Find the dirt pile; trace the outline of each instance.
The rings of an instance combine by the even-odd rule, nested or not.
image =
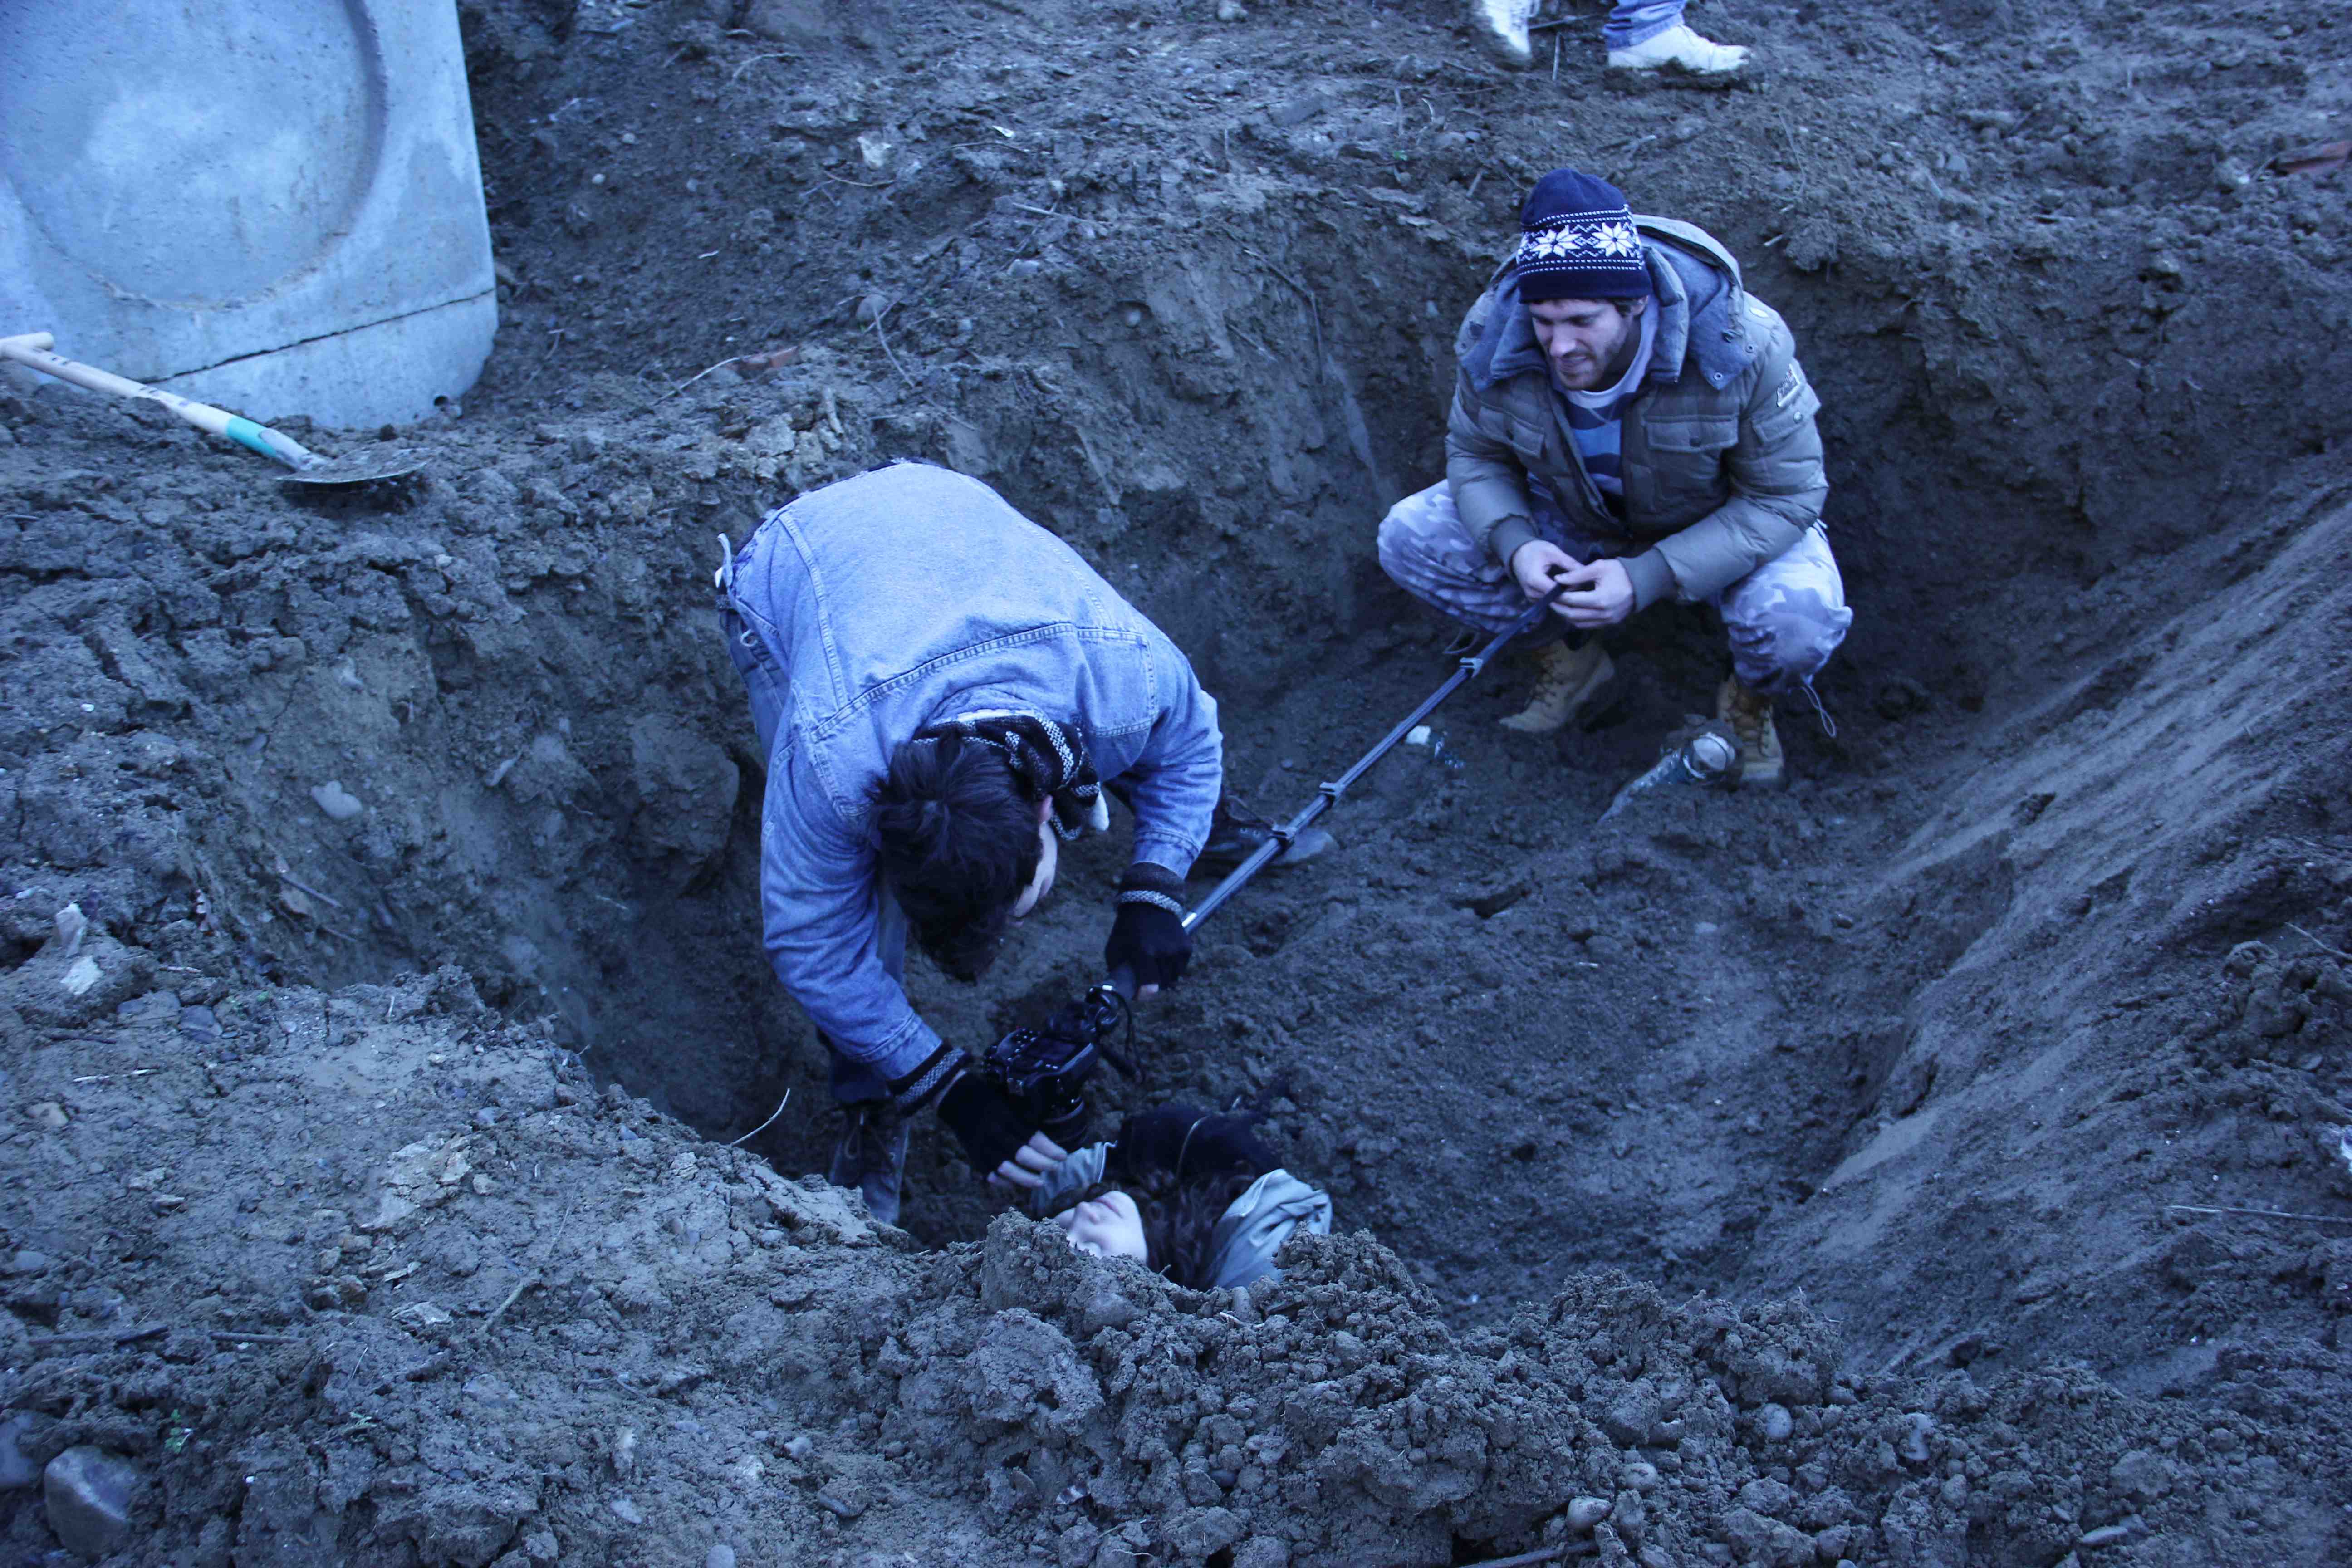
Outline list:
[[[2084,1373],[1877,1381],[1841,1374],[1834,1332],[1801,1305],[1666,1301],[1622,1277],[1594,1277],[1497,1328],[1459,1337],[1391,1254],[1363,1235],[1298,1246],[1278,1283],[1204,1296],[1070,1251],[1055,1231],[1007,1215],[980,1241],[928,1254],[812,1177],[794,1182],[586,1079],[541,1028],[503,1024],[448,970],[391,985],[248,994],[214,1011],[180,1006],[163,991],[43,1045],[8,1085],[52,1113],[9,1139],[10,1164],[27,1173],[0,1246],[7,1278],[1,1463],[15,1548],[37,1560],[48,1535],[23,1490],[61,1455],[101,1453],[124,1468],[124,1563],[553,1563],[818,1561],[1024,1563],[1438,1563],[1555,1542],[1606,1563],[1958,1562],[2026,1564],[2187,1530],[2239,1500],[2228,1466],[2273,1510],[2319,1483],[2261,1423],[2134,1403]],[[2263,1552],[2317,1553],[2308,1514],[2250,1515]]]
[[[1766,7],[1693,19],[1771,58],[1758,89],[1703,94],[1602,82],[1570,43],[1557,80],[1481,65],[1440,5],[898,5],[830,35],[809,6],[537,2],[463,6],[504,279],[501,345],[477,393],[402,439],[438,454],[421,485],[305,499],[176,425],[52,387],[0,386],[0,1161],[8,1181],[0,1509],[25,1555],[113,1518],[106,1463],[52,1501],[19,1484],[68,1448],[129,1458],[131,1562],[834,1561],[1448,1563],[1555,1540],[1611,1562],[2313,1563],[2345,1556],[2347,1217],[2352,856],[2342,671],[2352,478],[2343,460],[2345,179],[2295,155],[2341,137],[2352,31],[2296,8]],[[1102,1085],[1107,1112],[1171,1096],[1257,1104],[1290,1165],[1331,1187],[1344,1232],[1255,1299],[1193,1298],[1034,1245],[927,1130],[914,1153],[913,1247],[800,1182],[828,1142],[822,1056],[761,962],[752,872],[761,771],[709,605],[715,545],[798,490],[898,456],[974,472],[1074,544],[1185,645],[1224,704],[1234,782],[1268,807],[1297,802],[1443,677],[1442,640],[1378,574],[1371,526],[1397,494],[1433,480],[1452,337],[1533,174],[1568,159],[1719,234],[1795,328],[1822,415],[1856,635],[1823,685],[1838,735],[1785,725],[1800,783],[1783,796],[1657,795],[1596,829],[1610,796],[1714,681],[1717,642],[1696,611],[1660,611],[1619,641],[1622,705],[1556,744],[1496,732],[1523,677],[1499,668],[1348,798],[1331,856],[1257,886],[1207,927],[1188,984],[1146,1016],[1150,1086]],[[1089,983],[1119,847],[1094,842],[983,991],[916,973],[918,1005],[953,1039],[978,1045]]]

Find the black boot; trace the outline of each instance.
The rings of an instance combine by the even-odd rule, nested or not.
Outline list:
[[[1215,811],[1210,839],[1194,863],[1194,870],[1220,872],[1232,869],[1274,836],[1274,825],[1228,792],[1221,797]],[[1297,866],[1332,847],[1333,837],[1319,827],[1309,826],[1299,833],[1286,848],[1270,862],[1275,868]]]
[[[826,1177],[831,1185],[860,1190],[871,1217],[880,1224],[895,1226],[898,1219],[909,1129],[883,1101],[859,1101],[844,1103],[845,1126],[835,1144]]]

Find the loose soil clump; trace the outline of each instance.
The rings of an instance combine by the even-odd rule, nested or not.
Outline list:
[[[2347,352],[2343,174],[2303,153],[2343,137],[2352,31],[2302,8],[1766,7],[1693,18],[1767,63],[1732,92],[1603,80],[1582,17],[1557,78],[1485,66],[1441,5],[900,4],[840,24],[793,4],[468,1],[461,6],[503,278],[500,346],[476,391],[401,440],[437,455],[421,481],[309,496],[165,418],[50,386],[0,384],[0,1506],[12,1553],[192,1563],[1455,1563],[1547,1546],[1612,1563],[2317,1563],[2350,1556],[2343,1332],[2352,1304],[2352,775],[2339,653],[2352,620],[2352,476],[2342,458]],[[822,1052],[761,959],[754,857],[762,770],[709,602],[716,550],[797,491],[902,457],[974,473],[1074,545],[1187,647],[1227,715],[1233,782],[1269,811],[1297,805],[1444,676],[1444,640],[1378,573],[1371,531],[1390,501],[1438,478],[1453,337],[1535,174],[1571,161],[1720,236],[1794,329],[1822,414],[1855,634],[1822,686],[1836,734],[1783,716],[1797,785],[1781,795],[1654,794],[1596,819],[1716,679],[1718,636],[1694,610],[1656,613],[1615,641],[1625,696],[1556,742],[1496,731],[1526,676],[1498,666],[1330,816],[1338,849],[1255,886],[1205,927],[1187,984],[1143,1016],[1147,1085],[1100,1084],[1106,1116],[1173,1096],[1255,1106],[1290,1166],[1332,1190],[1342,1235],[1295,1247],[1270,1289],[1195,1296],[993,1212],[944,1139],[918,1137],[904,1233],[811,1179],[829,1141]],[[972,1047],[1090,984],[1118,847],[1095,843],[983,989],[917,969],[917,1004]]]

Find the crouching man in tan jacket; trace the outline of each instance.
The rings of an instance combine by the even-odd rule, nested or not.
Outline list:
[[[1522,208],[1522,243],[1465,318],[1456,342],[1458,373],[1447,432],[1447,480],[1398,502],[1381,525],[1378,552],[1387,574],[1424,604],[1491,632],[1565,583],[1557,608],[1563,626],[1595,633],[1667,598],[1715,605],[1727,626],[1733,672],[1717,692],[1717,715],[1739,735],[1743,783],[1778,784],[1784,772],[1771,707],[1780,696],[1806,695],[1853,621],[1820,516],[1828,489],[1813,416],[1820,406],[1780,315],[1743,290],[1738,263],[1710,237],[1692,226],[1634,215],[1614,185],[1563,168],[1539,180]],[[1597,696],[1613,672],[1597,637],[1574,648],[1557,642],[1541,650],[1542,675],[1528,706],[1502,722],[1529,733],[1559,729]]]

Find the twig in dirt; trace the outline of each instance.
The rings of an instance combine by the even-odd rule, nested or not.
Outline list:
[[[1038,223],[1034,225],[1015,250],[1013,258],[1014,262],[1025,256],[1048,221],[1058,215],[1058,199],[1050,209],[1045,209]],[[1024,206],[1024,210],[1035,213],[1040,209]],[[1013,263],[1008,263],[1008,275]]]
[[[2175,1204],[2167,1205],[2168,1211],[2215,1215],[2239,1215],[2313,1223],[2334,1224],[2352,1224],[2352,1215],[2332,1215],[2299,1213],[2258,1208]]]
[[[28,1336],[28,1342],[37,1349],[101,1343],[126,1344],[166,1335],[170,1331],[170,1324],[157,1323],[132,1329],[68,1332],[57,1334]]]
[[[121,1074],[101,1074],[75,1077],[70,1080],[77,1085],[112,1081],[116,1077],[132,1078],[150,1075],[160,1070],[155,1068],[129,1069]]]
[[[873,324],[877,341],[885,355],[894,369],[907,384],[910,389],[917,389],[917,384],[899,363],[888,344],[883,329],[883,320],[891,305],[887,304],[876,315]]]
[[[307,1342],[301,1336],[274,1333],[246,1333],[228,1331],[210,1331],[206,1336],[215,1343],[236,1345],[252,1344],[299,1344]]]
[[[897,184],[896,178],[879,183],[861,182],[833,174],[828,171],[820,171],[824,178],[836,184],[868,189],[886,189]]]
[[[2300,925],[2291,921],[2286,923],[2289,929],[2303,936],[2321,951],[2338,959],[2352,963],[2352,953],[2348,953],[2326,942]]]
[[[737,1147],[765,1130],[780,1117],[789,1101],[792,1090],[788,1088],[774,1112],[760,1125],[738,1138],[730,1141],[727,1146]]]
[[[541,1281],[542,1276],[537,1270],[524,1276],[484,1321],[475,1332],[477,1341],[486,1340],[506,1312],[525,1291]]]
[[[1508,1557],[1480,1561],[1468,1568],[1533,1568],[1537,1565],[1556,1563],[1571,1556],[1581,1556],[1597,1552],[1598,1548],[1589,1542],[1575,1542],[1551,1546]]]
[[[1008,201],[1006,205],[1018,210],[1033,214],[1044,217],[1059,216],[1055,208],[1039,208],[1028,204],[1016,201]]]
[[[1550,75],[1551,81],[1555,86],[1558,82],[1564,34],[1555,32],[1555,46]]]
[[[340,910],[347,908],[341,901],[281,871],[278,875],[280,881],[305,894],[317,899],[333,908]]]
[[[1466,193],[1466,199],[1475,199],[1479,184],[1483,182],[1486,170],[1482,167],[1475,172]]]
[[[1313,292],[1257,251],[1245,247],[1243,253],[1256,260],[1274,275],[1301,295],[1309,305],[1316,347],[1317,381],[1323,379],[1325,356],[1319,318],[1319,305]]]
[[[744,356],[738,355],[720,361],[677,385],[655,400],[656,405],[684,391],[688,387],[718,370],[735,363]]]
[[[753,65],[765,60],[777,59],[787,59],[797,58],[789,52],[770,52],[751,56],[738,65],[729,77],[729,82],[731,86]]]

